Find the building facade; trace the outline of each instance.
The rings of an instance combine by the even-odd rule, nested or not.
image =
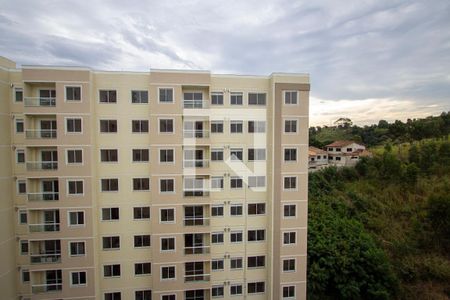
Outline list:
[[[1,256],[0,286],[4,299],[156,299],[160,300],[243,299],[306,299],[307,199],[309,75],[276,73],[266,76],[219,75],[204,71],[152,70],[148,72],[108,72],[76,67],[17,66],[13,62],[0,57],[1,179],[2,192],[0,238]]]

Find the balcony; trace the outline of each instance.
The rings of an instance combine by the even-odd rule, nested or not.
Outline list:
[[[195,100],[184,99],[183,102],[184,106],[182,106],[186,109],[201,109],[208,108],[208,104],[207,102],[203,100],[199,100],[195,99]]]
[[[59,200],[59,193],[57,192],[39,192],[37,193],[27,193],[28,201],[55,201]]]
[[[191,282],[206,281],[210,281],[210,274],[205,274],[201,273],[199,274],[195,274],[185,275],[184,278],[184,282]]]
[[[56,105],[56,98],[54,97],[25,97],[24,100],[24,106],[27,107],[55,107]]]
[[[61,261],[61,253],[56,253],[52,254],[31,254],[30,257],[30,262],[33,264],[41,264],[56,263],[60,263]]]
[[[192,217],[188,218],[188,217],[183,220],[184,222],[184,226],[209,226],[210,222],[209,223],[209,218],[198,218]]]
[[[41,270],[39,271],[35,271],[30,274],[32,292],[33,294],[42,293],[53,292],[57,292],[62,290],[62,270]]]
[[[29,231],[32,232],[56,232],[60,231],[60,223],[43,223],[41,224],[29,224]]]
[[[209,254],[210,252],[210,246],[206,245],[198,245],[196,246],[184,247],[184,253],[185,255],[202,254]]]
[[[61,291],[62,289],[62,281],[61,283],[57,283],[41,284],[33,284],[32,287],[32,292],[33,294],[40,293],[54,292]]]
[[[196,129],[198,130],[188,129],[184,129],[183,132],[183,137],[186,138],[200,138],[198,139],[205,138],[209,138],[209,132],[208,130],[204,130]]]
[[[32,171],[51,170],[57,170],[58,168],[58,162],[56,161],[32,161],[26,163],[27,169],[28,171]]]
[[[184,192],[184,196],[187,197],[207,197],[209,196],[209,192],[208,190],[192,189],[185,189]]]
[[[183,162],[183,166],[186,168],[205,168],[209,167],[209,160],[205,159],[201,159],[187,160],[185,159]]]
[[[25,132],[26,134],[26,138],[29,139],[56,139],[57,137],[57,131],[56,129],[52,129],[36,130],[27,129]]]

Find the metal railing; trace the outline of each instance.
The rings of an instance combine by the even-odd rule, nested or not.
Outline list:
[[[208,138],[209,136],[209,131],[207,130],[198,130],[184,129],[183,132],[183,136],[186,138]]]
[[[60,224],[58,223],[44,223],[40,224],[29,224],[29,231],[32,232],[55,232],[60,230]]]
[[[55,129],[45,129],[37,130],[27,129],[25,132],[27,140],[28,139],[55,139],[57,136],[57,130]]]
[[[187,99],[183,100],[184,108],[189,109],[198,109],[207,108],[207,102],[203,100],[185,100]]]
[[[32,287],[32,293],[43,293],[62,290],[62,281],[61,283],[45,284],[33,284]]]
[[[29,107],[55,107],[56,105],[56,98],[54,97],[25,97],[24,100],[24,106]]]
[[[52,254],[31,254],[30,257],[30,262],[33,264],[38,264],[53,263],[57,263],[61,262],[61,254],[59,253],[54,253]]]
[[[190,189],[186,190],[185,188],[184,192],[184,196],[187,197],[205,197],[209,196],[209,191],[205,189]]]
[[[186,168],[204,168],[209,167],[209,160],[203,159],[205,160],[198,159],[194,159],[196,160],[184,160],[183,162],[183,166]]]
[[[184,247],[184,253],[185,255],[198,254],[208,254],[210,251],[210,246],[194,246],[190,247]]]
[[[210,274],[191,274],[189,275],[184,275],[184,280],[185,282],[202,281],[210,281]]]
[[[183,220],[184,222],[184,226],[208,226],[209,224],[209,218],[190,217],[187,217]]]
[[[59,200],[59,193],[57,192],[40,192],[38,193],[27,193],[28,201],[54,201]]]
[[[45,170],[57,170],[58,166],[58,162],[56,161],[33,161],[31,162],[27,162],[27,169],[28,171]]]

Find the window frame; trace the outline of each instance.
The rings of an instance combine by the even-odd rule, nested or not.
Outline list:
[[[133,104],[138,104],[145,105],[149,104],[149,91],[147,90],[132,89],[130,92],[130,103]],[[133,92],[135,92],[137,93],[139,102],[133,102]],[[147,102],[142,102],[142,93],[146,93],[147,98],[146,101]]]
[[[70,271],[70,287],[84,287],[88,286],[87,271],[81,270],[83,271]],[[84,276],[85,283],[84,284],[82,283],[75,284],[73,281],[74,278],[73,277],[74,274],[78,274],[78,279],[80,282],[81,276],[80,278],[80,273],[84,273],[85,278]]]
[[[117,104],[119,99],[118,98],[118,94],[117,89],[98,89],[98,103],[101,104]],[[108,92],[107,95],[107,101],[105,102],[100,100],[102,99],[101,95],[101,92]],[[114,92],[115,94],[115,101],[110,101],[111,96],[110,95],[111,92]]]
[[[64,85],[64,102],[69,103],[82,103],[83,101],[83,90],[82,85],[72,84],[67,84],[69,85]],[[69,88],[79,88],[80,90],[80,99],[68,99],[68,95],[67,90]]]
[[[64,117],[65,130],[65,134],[68,135],[79,135],[83,134],[84,130],[83,121],[83,117],[71,116],[67,117]],[[80,120],[80,131],[69,131],[69,126],[68,121],[70,120],[74,121],[75,120]],[[75,124],[74,125],[76,128]]]
[[[73,165],[80,166],[84,165],[84,153],[83,148],[68,148],[65,150],[66,158],[66,165],[71,166],[75,166]],[[71,151],[75,151],[73,152],[80,151],[81,151],[81,162],[70,162],[69,159],[69,152]],[[76,160],[76,155],[74,157]]]
[[[158,87],[158,103],[161,104],[174,104],[175,102],[175,92],[173,87]],[[171,90],[172,92],[172,100],[170,101],[161,101],[161,90]]]

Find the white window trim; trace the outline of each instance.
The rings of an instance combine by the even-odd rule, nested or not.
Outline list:
[[[88,272],[85,270],[81,270],[77,271],[70,271],[70,287],[75,287],[73,288],[80,287],[87,287],[88,285]],[[86,283],[84,284],[74,284],[73,281],[72,274],[75,273],[81,273],[79,272],[84,272],[86,275]]]
[[[176,100],[175,102],[175,92],[174,87],[166,87],[162,86],[164,87],[158,87],[157,100],[158,98],[158,104],[175,104]],[[172,102],[161,102],[160,99],[160,93],[161,89],[171,89],[172,91]]]
[[[297,175],[285,175],[287,176],[283,176],[282,181],[283,192],[284,191],[289,192],[293,192],[298,191],[299,180]],[[292,178],[290,177],[295,177],[296,179],[296,187],[295,189],[289,188],[285,188],[284,183],[285,178]]]
[[[163,296],[175,296],[175,300],[176,300],[177,296],[176,294],[161,294],[160,296],[160,300],[163,300]]]
[[[145,148],[132,148],[131,151],[131,163],[133,164],[138,163],[136,164],[145,163],[150,163],[151,157],[151,153],[150,148],[143,147]],[[133,158],[133,150],[148,150],[148,161],[134,161]]]
[[[229,133],[232,134],[242,134],[246,131],[245,129],[245,125],[243,120],[230,120],[229,123]],[[231,127],[234,124],[241,124],[242,126],[242,131],[240,132],[232,132]]]
[[[297,204],[295,203],[283,203],[282,218],[285,219],[297,219],[298,213]],[[295,207],[295,216],[285,216],[284,213],[285,206],[291,206],[294,205]]]
[[[212,91],[210,94],[210,102],[211,106],[224,106],[225,104],[225,93],[222,91]],[[214,95],[222,95],[222,97],[223,103],[221,104],[213,104],[212,101],[212,96]]]
[[[295,229],[294,231],[282,231],[281,238],[281,245],[284,247],[296,246],[298,242],[298,233]],[[284,243],[284,234],[287,233],[295,233],[295,243],[291,243],[287,244]]]
[[[27,225],[28,223],[28,213],[27,209],[19,209],[17,215],[17,219],[18,225]],[[25,213],[27,217],[27,223],[21,223],[21,214],[22,214]]]
[[[219,176],[212,176],[210,177],[211,185],[210,190],[213,192],[219,192],[224,190],[225,184],[225,179],[223,175]],[[213,178],[215,179],[219,178],[222,179],[222,188],[213,188],[212,184]]]
[[[149,206],[134,206],[132,207],[133,209],[133,221],[147,221],[151,220],[151,207]],[[141,210],[145,208],[149,208],[149,217],[147,218],[135,218],[134,215],[134,209],[137,208],[141,209]]]
[[[210,233],[210,240],[211,245],[223,245],[225,241],[225,239],[224,232],[222,231],[214,231]],[[212,237],[212,236],[216,234],[222,234],[222,242],[220,242],[214,243]]]
[[[21,269],[20,280],[22,284],[29,284],[27,283],[31,282],[31,274],[29,269]],[[29,281],[24,281],[23,278],[24,275],[22,275],[26,272],[30,273],[29,274]]]
[[[247,282],[246,289],[247,287],[247,294],[251,296],[252,295],[256,295],[265,294],[267,289],[266,282],[264,281],[249,281],[251,282]],[[259,283],[262,282],[264,283],[264,291],[262,292],[256,291],[258,292],[250,293],[248,291],[248,284],[255,283]],[[257,269],[262,268],[264,267],[255,267],[253,268],[250,269]]]
[[[247,208],[247,212],[246,216],[248,217],[252,217],[265,216],[267,213],[267,206],[266,202],[248,202],[247,205],[246,210]],[[251,205],[260,205],[263,204],[265,205],[265,212],[262,214],[257,214],[259,213],[254,214],[250,214],[249,211],[249,210],[248,206]]]
[[[117,119],[105,118],[100,118],[98,124],[98,133],[101,134],[118,134],[119,130],[119,121]],[[101,121],[116,121],[117,131],[115,132],[102,132],[101,129]]]
[[[158,131],[158,135],[175,135],[176,129],[176,122],[175,118],[165,117],[158,117],[157,119]],[[172,120],[173,126],[173,131],[171,132],[161,132],[160,123],[161,120]]]
[[[69,257],[83,257],[87,256],[87,253],[86,240],[72,240],[70,241],[69,241],[67,245],[68,245],[68,252],[67,252]],[[85,253],[81,255],[79,254],[75,254],[75,255],[71,253],[71,243],[84,243],[84,251]]]
[[[247,92],[247,106],[254,107],[254,106],[259,107],[266,107],[268,103],[268,93],[265,91],[251,91]],[[258,104],[250,104],[249,101],[249,94],[256,94],[256,95],[260,94],[264,94],[265,96],[265,104],[263,105],[256,103]]]
[[[281,272],[284,273],[297,273],[297,259],[294,257],[289,257],[285,258],[282,258],[281,267]],[[294,260],[295,266],[295,270],[289,270],[285,271],[284,268],[284,261],[286,260]]]
[[[84,196],[85,194],[85,190],[84,179],[80,179],[70,178],[66,180],[66,196],[69,197],[77,197]],[[83,193],[71,194],[69,192],[69,182],[73,182],[72,181],[78,182],[79,181],[83,182]]]
[[[133,193],[138,192],[138,193],[141,192],[141,193],[144,192],[150,192],[151,190],[151,178],[149,177],[133,177],[131,181],[131,185],[132,191]],[[144,179],[148,179],[149,182],[148,189],[146,189],[134,190],[134,179],[140,179],[140,180]]]
[[[17,118],[19,119],[15,119],[14,126],[14,130],[15,134],[25,134],[26,130],[25,125],[25,120],[22,118]],[[23,125],[23,132],[18,132],[17,129],[17,124],[20,120]]]
[[[298,118],[283,118],[282,129],[283,129],[282,131],[284,135],[298,135],[299,133],[299,125],[300,119]],[[296,121],[296,132],[285,132],[285,122],[288,121]]]
[[[103,222],[119,222],[120,220],[120,207],[101,207],[100,210],[99,214],[100,216],[100,221]],[[103,209],[110,209],[110,210],[114,208],[118,208],[119,210],[119,219],[113,219],[107,220],[103,219]]]
[[[286,300],[292,300],[296,299],[296,293],[297,289],[295,285],[282,285],[281,289],[280,293],[281,291],[281,299]],[[285,287],[294,287],[294,296],[292,297],[283,297],[283,288]]]
[[[244,215],[244,208],[243,203],[233,203],[229,205],[230,208],[229,213],[229,217],[243,217]],[[241,208],[242,214],[240,215],[232,215],[231,212],[232,207],[239,207],[239,205],[242,209]]]
[[[229,98],[228,96],[229,103],[228,101],[229,106],[234,107],[243,107],[246,99],[245,98],[245,92],[240,90],[229,91]],[[240,94],[238,93],[242,94],[242,104],[232,104],[231,102],[231,98],[232,94]],[[224,97],[224,101],[225,103],[225,99]]]
[[[15,154],[16,164],[25,164],[26,162],[26,153],[25,149],[21,148],[17,148],[19,149],[16,149]],[[18,156],[19,152],[23,152],[24,153],[25,161],[23,162],[19,162],[18,160]]]
[[[211,207],[211,218],[224,218],[225,216],[225,206],[222,204],[212,204]],[[213,216],[212,213],[212,208],[214,207],[222,207],[222,210],[223,214],[218,216]]]
[[[232,191],[239,190],[243,190],[245,186],[245,181],[244,183],[243,177],[237,176],[230,176],[230,190]],[[242,181],[242,187],[232,187],[231,184],[231,180],[234,179],[241,179]]]
[[[150,94],[148,90],[149,89],[131,89],[130,92],[130,104],[135,105],[149,105],[150,103]],[[132,100],[132,93],[135,92],[143,92],[146,91],[147,93],[147,101],[149,102],[145,103],[140,102],[138,103],[133,103]]]
[[[67,116],[69,117],[64,117],[64,123],[65,135],[82,135],[84,132],[83,117],[79,116]],[[70,119],[80,119],[81,121],[81,131],[79,132],[68,132],[67,120],[69,120]]]
[[[230,271],[241,270],[245,269],[244,268],[245,262],[244,257],[240,256],[235,256],[237,257],[230,257]],[[241,259],[242,263],[240,268],[232,268],[231,265],[231,261],[234,260],[239,260],[237,259]]]
[[[65,164],[68,166],[83,166],[84,164],[84,149],[82,148],[66,148],[65,151]],[[74,151],[77,150],[81,150],[82,154],[82,162],[80,163],[69,163],[68,160],[68,151]]]
[[[29,246],[30,248],[29,241],[30,240],[20,240],[19,243],[19,255],[24,256],[28,256],[30,252]],[[22,249],[22,244],[26,244],[24,243],[28,244],[28,251],[29,252],[25,253],[21,251]]]
[[[230,240],[230,244],[236,245],[234,244],[240,244],[244,243],[245,238],[244,233],[244,231],[242,230],[231,230],[230,233],[230,237],[229,235]],[[231,236],[232,234],[236,234],[237,233],[241,233],[242,237],[242,240],[240,241],[234,242],[231,240]]]
[[[102,271],[103,279],[116,278],[120,278],[122,274],[122,267],[121,263],[110,263],[106,264],[103,264],[102,267]],[[112,266],[115,265],[119,265],[120,267],[120,275],[105,276],[105,272],[103,271],[105,271],[104,267],[107,266]]]
[[[118,193],[120,189],[119,182],[120,184],[119,178],[117,177],[108,177],[106,178],[100,178],[99,181],[99,192],[104,193]],[[112,179],[117,179],[118,181],[118,189],[113,191],[111,190],[102,190],[102,180],[109,180]]]
[[[298,163],[299,159],[298,161],[299,150],[298,147],[292,147],[288,146],[290,147],[283,147],[283,162],[289,164],[294,164]],[[285,160],[285,150],[287,150],[288,149],[296,149],[296,156],[295,160]]]
[[[135,277],[141,277],[150,276],[152,275],[153,267],[152,262],[150,261],[137,261],[139,262],[134,262],[133,265],[134,270],[133,272]],[[135,271],[135,265],[138,264],[147,264],[145,263],[150,263],[150,273],[140,274],[136,274]]]
[[[211,267],[211,272],[219,272],[224,271],[225,267],[225,259],[223,258],[212,258],[210,263]],[[213,269],[212,266],[213,261],[222,261],[222,265],[223,265],[222,269]]]
[[[283,105],[288,106],[299,106],[299,102],[300,102],[299,96],[300,94],[298,90],[283,90]],[[295,92],[297,95],[297,102],[296,104],[288,103],[287,105],[286,100],[286,94],[291,92]]]
[[[101,250],[104,251],[116,251],[120,250],[122,246],[122,241],[120,233],[119,235],[101,235],[101,243],[100,241],[101,246]],[[104,248],[103,245],[103,238],[106,238],[104,237],[110,238],[115,237],[119,237],[119,247],[117,248]]]
[[[230,291],[230,296],[233,297],[238,297],[244,295],[244,285],[241,283],[234,283],[236,284],[231,284],[230,286],[229,293]],[[234,286],[241,286],[241,293],[239,294],[231,294],[231,287],[233,287]]]
[[[86,227],[86,211],[84,210],[68,210],[67,213],[67,226],[70,228],[77,228]],[[70,213],[78,213],[81,212],[83,213],[83,224],[70,224]]]
[[[97,100],[98,104],[118,104],[119,102],[119,94],[117,90],[118,89],[110,88],[101,88],[97,89],[97,95],[98,99]],[[116,93],[116,102],[101,102],[100,99],[100,91],[115,91]]]
[[[159,209],[159,224],[176,224],[176,207],[163,207]],[[163,210],[167,210],[169,209],[173,209],[174,213],[174,221],[162,221],[161,216],[161,211]]]
[[[64,102],[69,103],[78,104],[83,102],[83,89],[81,84],[66,84],[68,85],[64,85]],[[79,87],[80,89],[80,100],[67,100],[67,87]]]
[[[23,195],[27,194],[28,187],[27,186],[27,180],[25,179],[20,179],[16,180],[16,191],[17,195]],[[25,182],[26,191],[25,193],[21,193],[19,189],[19,184],[23,182]]]
[[[119,149],[117,148],[100,148],[98,154],[98,162],[102,164],[118,164],[119,162]],[[117,161],[102,161],[101,158],[101,151],[103,150],[117,150]]]
[[[175,177],[161,177],[163,178],[159,178],[159,194],[164,194],[162,195],[169,194],[176,194],[176,182]],[[162,186],[161,183],[162,180],[173,180],[173,191],[164,191],[164,193],[161,189]]]
[[[138,250],[141,249],[149,249],[151,247],[152,243],[151,239],[152,235],[148,233],[135,233],[137,234],[133,234],[133,248]],[[145,236],[143,235],[148,235],[150,238],[150,246],[135,246],[134,239],[137,236]]]
[[[158,148],[158,160],[159,164],[166,165],[175,165],[176,161],[176,153],[175,148]],[[161,150],[172,150],[173,152],[173,161],[171,162],[161,162]]]
[[[12,99],[13,103],[17,104],[19,103],[23,103],[25,99],[24,91],[24,87],[20,86],[15,86],[14,89],[12,96],[13,96]],[[22,92],[22,101],[16,101],[16,92],[19,90],[23,91]]]
[[[149,119],[132,119],[131,122],[131,126],[130,131],[132,135],[149,134],[150,134],[150,127],[151,123]],[[133,121],[139,121],[140,123],[140,125],[143,121],[147,121],[148,129],[147,127],[148,131],[147,132],[141,131],[134,132],[133,129]]]
[[[164,266],[160,266],[160,281],[164,282],[165,281],[176,281],[176,265],[162,265]],[[175,271],[174,273],[175,277],[173,278],[164,278],[163,280],[162,276],[163,272],[163,268],[167,268],[168,267],[173,267]]]

